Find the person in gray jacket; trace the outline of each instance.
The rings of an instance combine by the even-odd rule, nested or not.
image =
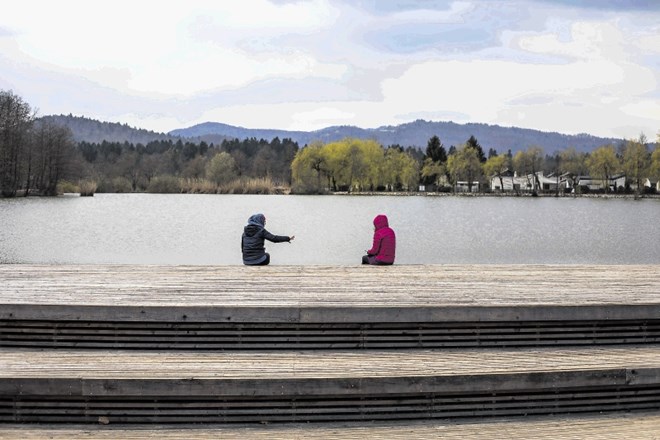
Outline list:
[[[272,234],[265,229],[266,217],[262,214],[255,214],[250,217],[242,235],[241,244],[244,265],[268,265],[270,262],[270,255],[265,252],[264,240],[268,240],[275,243],[282,242],[291,242],[296,236],[280,236]]]

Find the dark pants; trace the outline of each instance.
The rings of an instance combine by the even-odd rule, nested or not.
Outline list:
[[[265,253],[265,257],[266,257],[263,261],[255,263],[252,263],[248,261],[243,261],[245,265],[260,266],[264,266],[269,264],[270,262],[270,255],[267,253]]]
[[[377,265],[390,265],[393,263],[386,263],[377,261],[375,256],[370,256],[366,255],[362,257],[362,264]]]

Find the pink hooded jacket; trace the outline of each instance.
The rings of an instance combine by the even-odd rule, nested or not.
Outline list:
[[[376,216],[373,221],[375,228],[373,239],[373,245],[371,249],[366,252],[370,256],[375,256],[375,259],[381,263],[390,264],[394,263],[395,257],[396,239],[394,231],[389,226],[387,217],[381,214]]]

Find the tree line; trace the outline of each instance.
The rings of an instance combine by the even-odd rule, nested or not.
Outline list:
[[[455,191],[461,184],[472,190],[489,191],[491,178],[502,179],[510,173],[528,177],[533,191],[539,190],[538,172],[573,177],[588,175],[606,182],[616,174],[625,173],[628,186],[640,191],[646,178],[656,181],[660,178],[660,135],[653,152],[644,135],[615,145],[604,145],[587,154],[571,148],[548,155],[540,147],[530,146],[527,150],[500,154],[492,148],[486,152],[473,135],[464,144],[445,148],[437,134],[429,139],[425,150],[397,145],[383,146],[374,140],[349,138],[329,143],[313,143],[301,148],[293,140],[275,138],[270,141],[255,138],[224,140],[219,144],[168,139],[160,139],[144,143],[114,142],[74,142],[70,129],[54,122],[53,118],[36,118],[36,112],[22,98],[9,91],[0,91],[0,194],[5,197],[26,194],[54,195],[66,189],[83,192],[143,192],[268,193],[290,190],[295,193],[319,193],[343,191],[417,191],[420,184],[433,191]]]
[[[169,140],[158,140],[143,144],[111,142],[92,143],[82,142],[77,145],[87,167],[85,174],[92,177],[98,184],[98,192],[202,192],[206,193],[229,192],[243,192],[246,187],[254,186],[257,181],[262,183],[260,188],[251,188],[259,192],[271,192],[274,186],[289,186],[291,178],[290,164],[299,147],[293,140],[275,138],[270,141],[251,138],[243,140],[225,140],[219,145]]]
[[[9,91],[0,91],[0,194],[5,197],[15,196],[20,189],[27,193],[34,192],[46,195],[57,195],[59,181],[74,175],[80,164],[71,132],[68,128],[53,124],[47,121],[36,121],[36,112],[20,97]]]
[[[491,178],[501,179],[514,173],[528,180],[527,188],[534,193],[543,189],[539,180],[539,172],[557,177],[562,176],[571,181],[570,187],[576,187],[578,177],[588,176],[602,181],[605,192],[609,191],[608,181],[616,174],[625,174],[627,183],[625,187],[615,190],[641,193],[645,178],[657,182],[660,178],[660,132],[658,143],[652,152],[644,135],[637,139],[624,141],[618,146],[604,145],[589,153],[583,153],[571,148],[550,155],[544,154],[542,147],[533,146],[513,154],[509,151],[501,155],[492,148],[486,153],[476,138],[472,136],[462,145],[445,148],[438,136],[431,136],[424,153],[413,147],[405,149],[399,146],[384,147],[371,140],[350,139],[324,144],[314,144],[300,150],[292,163],[294,192],[307,193],[319,193],[330,191],[417,191],[417,185],[423,185],[426,191],[452,192],[457,190],[460,183],[467,192],[477,191],[490,192]],[[559,184],[552,191],[559,192]]]
[[[289,187],[291,180],[291,163],[299,148],[298,144],[290,139],[273,138],[270,142],[262,139],[224,140],[218,145],[169,139],[154,140],[146,143],[112,142],[76,142],[70,129],[51,118],[37,118],[35,110],[19,96],[10,91],[0,91],[0,194],[6,198],[22,194],[54,195],[67,190],[93,193],[97,191],[110,192],[272,192],[279,187]]]

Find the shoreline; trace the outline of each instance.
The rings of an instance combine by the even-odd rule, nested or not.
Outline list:
[[[280,188],[280,190],[269,194],[259,193],[215,193],[218,195],[280,195],[303,196],[315,195],[326,196],[354,196],[423,197],[467,197],[536,198],[570,198],[625,199],[639,200],[644,199],[653,199],[660,200],[660,194],[644,194],[640,195],[615,193],[601,194],[572,194],[538,193],[534,195],[531,193],[496,193],[478,192],[474,193],[462,192],[434,192],[378,191],[342,191],[330,192],[319,194],[306,194],[294,193]],[[192,195],[199,194],[207,194],[212,195],[214,193],[186,192],[159,193],[145,192],[132,192],[128,193],[108,192],[97,192],[93,194],[188,194]],[[57,194],[56,196],[47,196],[37,193],[28,195],[29,198],[38,197],[36,198],[83,196],[79,193],[71,192]],[[5,199],[25,198],[25,194],[18,194],[12,197],[5,197],[0,195],[0,200]]]
[[[514,194],[516,193],[486,193],[482,192],[476,193],[455,193],[449,192],[445,193],[437,192],[377,192],[373,191],[351,192],[335,192],[329,193],[329,195],[368,196],[411,196],[434,197],[493,197],[534,198],[592,198],[615,199],[631,199],[635,200],[642,199],[660,199],[660,194],[645,194],[641,195],[629,194],[559,194],[558,197],[555,193],[549,194],[539,193],[535,195],[528,193]]]

